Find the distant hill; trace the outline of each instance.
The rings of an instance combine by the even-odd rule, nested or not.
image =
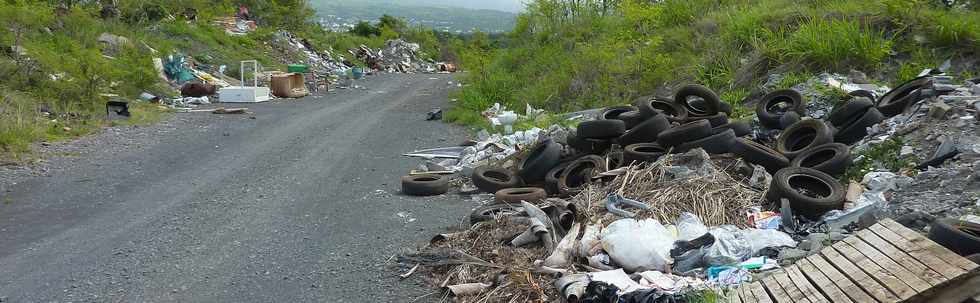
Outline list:
[[[412,24],[421,24],[441,31],[458,32],[469,32],[476,29],[486,32],[504,32],[512,29],[516,18],[516,14],[502,11],[479,9],[468,9],[448,6],[412,4],[406,4],[401,1],[394,3],[383,0],[338,0],[332,1],[318,0],[311,1],[318,14],[326,23],[335,24],[353,24],[360,20],[376,20],[384,14],[404,18]],[[425,3],[432,0],[415,0],[415,2]]]

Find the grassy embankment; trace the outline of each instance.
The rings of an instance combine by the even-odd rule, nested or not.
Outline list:
[[[508,48],[466,53],[463,66],[471,72],[465,79],[466,86],[457,93],[454,109],[446,114],[448,120],[478,127],[486,125],[479,112],[498,102],[522,113],[526,103],[553,112],[562,112],[628,103],[635,98],[683,83],[701,83],[717,91],[724,101],[739,105],[763,92],[758,89],[771,72],[785,75],[778,87],[789,87],[823,71],[848,73],[852,68],[866,72],[870,78],[892,85],[913,77],[923,68],[937,66],[948,58],[958,63],[980,54],[980,3],[967,3],[960,7],[948,8],[938,1],[906,0],[863,1],[849,0],[816,0],[802,1],[780,0],[666,0],[659,3],[637,0],[607,1],[576,1],[536,0],[518,19],[516,29],[506,37]],[[978,65],[953,65],[952,72],[962,76],[977,75]],[[748,118],[752,112],[748,107],[736,106],[735,118]],[[525,127],[551,122],[546,119],[537,123],[523,123]]]

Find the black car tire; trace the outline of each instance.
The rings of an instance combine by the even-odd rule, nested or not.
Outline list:
[[[531,151],[518,165],[518,174],[524,182],[532,183],[542,181],[547,173],[549,171],[559,163],[561,154],[561,146],[549,139],[539,143]]]
[[[851,155],[849,146],[839,143],[830,143],[811,148],[799,154],[791,161],[790,166],[795,167],[805,167],[815,169],[834,176],[839,176],[845,173],[847,169],[852,163]]]
[[[657,142],[666,147],[676,146],[685,142],[700,139],[712,135],[713,133],[710,122],[706,120],[697,120],[680,125],[666,130],[660,133],[658,137]]]
[[[686,152],[695,148],[701,148],[710,154],[722,154],[730,152],[731,147],[737,137],[732,129],[725,129],[713,135],[697,140],[687,142],[677,146],[675,152],[680,153]]]
[[[772,183],[765,196],[768,202],[779,205],[782,198],[788,199],[794,215],[801,215],[815,220],[828,211],[843,208],[845,192],[843,186],[833,177],[823,172],[814,169],[801,167],[789,167],[780,170],[773,175]]]
[[[789,160],[780,153],[754,141],[744,138],[737,138],[732,146],[730,151],[741,158],[746,162],[764,167],[768,172],[772,173],[789,166]]]
[[[637,104],[639,111],[646,116],[651,117],[658,115],[663,115],[672,123],[683,123],[688,117],[688,112],[684,107],[673,102],[673,100],[666,99],[652,98]]]
[[[588,155],[574,161],[564,170],[559,178],[558,187],[560,196],[568,197],[579,193],[587,184],[591,183],[591,179],[595,174],[606,171],[604,160],[600,156]]]
[[[518,187],[522,183],[520,178],[513,172],[507,169],[495,167],[483,166],[475,168],[471,176],[471,179],[474,185],[483,192],[494,193],[500,189]]]
[[[781,153],[789,159],[792,159],[807,149],[821,145],[834,142],[833,133],[826,123],[821,120],[812,119],[808,119],[797,122],[785,130],[778,138],[775,146],[777,151]]]
[[[805,111],[806,105],[801,94],[794,90],[788,89],[774,91],[765,95],[759,102],[756,107],[756,114],[762,126],[771,129],[780,129],[780,118],[785,112],[776,111],[776,106],[780,104],[787,103],[785,110],[795,112],[801,116],[805,115]]]
[[[613,106],[612,107],[608,107],[602,110],[598,116],[597,115],[597,120],[608,120],[619,119],[619,116],[624,113],[636,110],[633,106]]]
[[[868,135],[867,128],[879,123],[885,119],[885,116],[876,108],[870,108],[856,120],[846,125],[840,127],[834,135],[835,142],[851,145],[861,140]]]
[[[708,88],[700,85],[693,84],[691,85],[687,85],[681,88],[675,93],[674,100],[675,103],[684,107],[687,111],[689,116],[712,116],[718,114],[720,111],[720,99],[715,92]],[[700,97],[704,102],[698,106],[693,105],[688,98],[693,96]]]
[[[730,121],[730,122],[713,128],[715,133],[716,133],[723,129],[729,129],[733,130],[736,136],[741,137],[748,135],[752,132],[751,127],[747,122],[741,121]]]
[[[513,188],[501,189],[494,194],[496,204],[519,204],[523,201],[530,202],[537,202],[545,199],[549,196],[545,189],[536,187],[519,187]]]
[[[866,111],[874,106],[873,100],[862,97],[858,97],[850,100],[832,111],[828,117],[828,121],[833,125],[837,127],[847,125],[847,123],[863,115]]]
[[[440,175],[430,174],[423,174],[425,175],[404,176],[401,180],[402,191],[404,194],[416,196],[431,196],[445,194],[449,189],[449,178]]]
[[[625,147],[623,153],[623,166],[630,165],[642,162],[653,162],[655,161],[667,153],[667,149],[656,143],[637,143]]]
[[[670,128],[670,124],[664,115],[657,115],[645,121],[634,128],[629,130],[617,139],[617,143],[622,146],[626,146],[631,144],[652,142],[656,141],[660,133]]]
[[[954,218],[948,218],[934,221],[929,230],[928,238],[958,254],[963,255],[970,255],[980,253],[980,224],[964,221]]]
[[[625,124],[622,120],[611,119],[613,120],[594,120],[581,122],[577,127],[576,135],[580,138],[605,139],[615,138],[621,136],[626,131]]]
[[[898,115],[905,111],[906,108],[922,99],[919,89],[927,87],[931,84],[932,80],[930,77],[920,77],[908,81],[900,85],[894,89],[888,92],[881,97],[876,105],[879,111],[886,117],[890,117]]]

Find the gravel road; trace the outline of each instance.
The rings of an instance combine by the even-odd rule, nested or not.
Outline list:
[[[430,292],[420,281],[401,282],[386,261],[400,250],[425,244],[430,236],[458,223],[479,203],[453,194],[429,199],[401,196],[399,178],[418,163],[399,154],[417,149],[455,145],[465,138],[463,128],[424,119],[431,107],[446,107],[449,75],[380,75],[358,83],[368,89],[338,90],[322,96],[249,105],[251,115],[177,114],[159,125],[137,128],[114,128],[93,137],[47,147],[53,157],[39,169],[0,168],[0,186],[0,302],[408,302]]]

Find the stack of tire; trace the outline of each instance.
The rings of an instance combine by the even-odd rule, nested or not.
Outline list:
[[[523,201],[534,202],[543,200],[552,195],[566,197],[579,193],[597,174],[607,171],[606,159],[597,155],[589,154],[582,155],[572,160],[564,160],[561,157],[563,147],[549,138],[534,146],[518,165],[516,171],[503,168],[486,166],[477,167],[471,176],[472,181],[476,187],[485,192],[494,193],[496,203],[506,204],[519,203]]]

